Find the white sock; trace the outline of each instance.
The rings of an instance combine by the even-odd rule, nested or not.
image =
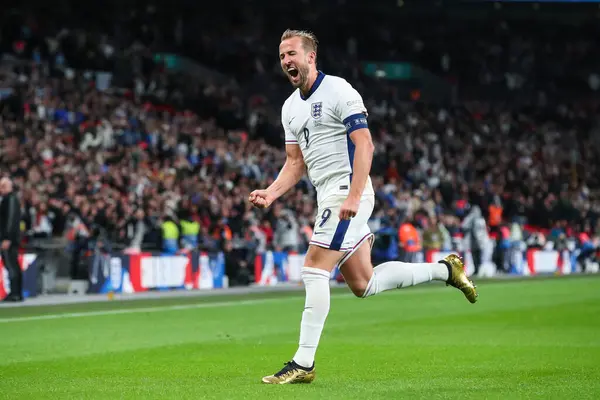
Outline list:
[[[363,297],[371,296],[387,290],[409,287],[434,280],[446,281],[449,277],[448,267],[444,264],[438,263],[405,263],[396,261],[392,261],[381,264],[374,268],[374,272],[364,293]]]
[[[330,307],[330,275],[327,271],[315,268],[303,267],[301,272],[305,287],[306,294],[305,307],[302,316],[300,334],[299,347],[293,359],[298,365],[308,368],[313,367],[316,352],[320,338]]]

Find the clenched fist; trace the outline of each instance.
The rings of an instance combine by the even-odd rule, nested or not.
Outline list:
[[[268,208],[272,204],[275,199],[267,190],[256,190],[251,192],[249,196],[249,200],[252,205],[258,208]]]

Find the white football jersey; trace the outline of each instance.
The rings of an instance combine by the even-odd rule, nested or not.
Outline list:
[[[319,203],[333,195],[348,195],[352,178],[355,147],[349,135],[355,130],[367,127],[367,112],[360,94],[345,80],[339,77],[326,75],[319,71],[317,79],[305,98],[297,88],[285,102],[282,108],[282,124],[284,128],[286,144],[298,144],[301,149],[309,177],[316,189]],[[374,194],[371,179],[368,178],[362,195]]]

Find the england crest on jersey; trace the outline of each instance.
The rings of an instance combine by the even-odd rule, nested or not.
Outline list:
[[[317,119],[321,117],[322,115],[322,102],[316,102],[311,104],[311,116],[315,119]]]

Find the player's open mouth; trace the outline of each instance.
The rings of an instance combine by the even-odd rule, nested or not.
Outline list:
[[[296,78],[298,76],[299,72],[295,67],[291,67],[287,69],[288,74],[293,78]]]

